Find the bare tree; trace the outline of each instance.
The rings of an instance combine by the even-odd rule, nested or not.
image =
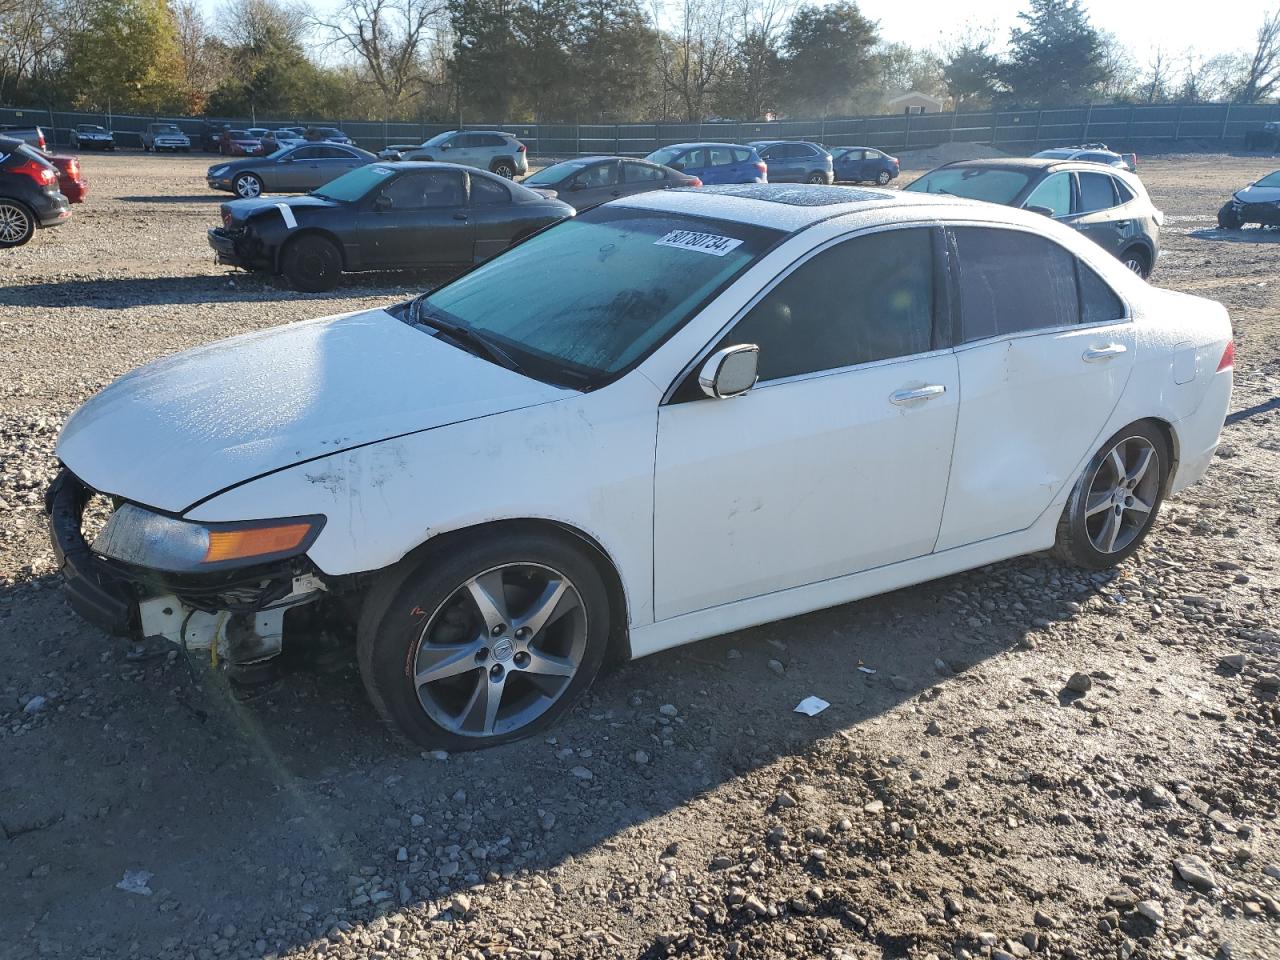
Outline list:
[[[329,19],[316,18],[313,23],[328,34],[330,43],[343,49],[356,60],[362,77],[379,91],[387,110],[393,110],[404,102],[425,92],[424,64],[430,44],[446,26],[446,4],[441,0],[345,0]]]
[[[216,85],[225,73],[225,59],[221,45],[214,38],[197,0],[180,0],[171,5],[183,74],[183,81],[189,97],[206,93]]]
[[[74,18],[67,15],[69,5],[59,0],[0,0],[0,100],[4,99],[19,86],[48,78],[60,60],[62,44]]]
[[[659,0],[655,0],[654,21],[660,25],[669,21],[671,25],[664,33],[660,43],[659,64],[664,91],[672,96],[686,121],[700,121],[707,115],[713,87],[727,75],[734,59],[733,16],[728,0],[677,0],[671,18],[665,17]]]
[[[1257,31],[1255,45],[1248,59],[1247,67],[1240,83],[1236,97],[1240,102],[1253,103],[1269,98],[1280,86],[1280,9],[1266,15]]]
[[[1142,80],[1139,95],[1145,103],[1155,103],[1167,100],[1171,81],[1172,65],[1163,48],[1158,46],[1153,51]]]
[[[1179,101],[1192,103],[1217,101],[1229,97],[1234,79],[1244,71],[1240,56],[1231,54],[1219,54],[1205,59],[1195,48],[1188,48],[1182,55],[1180,77],[1176,97]]]

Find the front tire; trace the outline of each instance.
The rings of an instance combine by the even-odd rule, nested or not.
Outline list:
[[[20,246],[28,242],[34,233],[36,220],[33,212],[24,204],[19,201],[7,198],[0,198],[0,248],[10,248]]]
[[[1220,229],[1231,230],[1239,230],[1243,225],[1238,213],[1231,203],[1227,203],[1218,211],[1217,218],[1217,222]]]
[[[342,272],[342,261],[340,251],[332,242],[322,236],[304,235],[290,242],[284,251],[282,259],[282,272],[294,288],[303,292],[322,292],[330,290],[337,286]]]
[[[1091,460],[1072,492],[1059,523],[1055,551],[1061,558],[1074,565],[1095,570],[1105,569],[1121,563],[1136,551],[1151,529],[1162,503],[1167,484],[1171,455],[1166,437],[1154,426],[1146,421],[1128,426],[1111,437]]]
[[[358,630],[358,658],[366,689],[380,716],[397,731],[421,747],[456,751],[481,748],[524,738],[546,728],[573,705],[597,674],[604,659],[611,627],[611,613],[606,588],[592,559],[570,539],[537,533],[485,534],[435,550],[429,548],[387,574],[365,600]]]
[[[238,197],[245,199],[253,199],[261,195],[263,191],[263,182],[258,176],[252,173],[245,173],[237,176],[233,183],[233,188]]]

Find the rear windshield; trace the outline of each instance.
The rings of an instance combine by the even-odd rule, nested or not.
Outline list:
[[[1031,178],[1029,174],[1017,170],[966,167],[962,168],[942,168],[925,175],[906,187],[908,191],[950,195],[1007,205],[1012,203],[1028,184]]]
[[[358,200],[395,172],[392,168],[381,164],[374,164],[360,167],[347,173],[312,191],[313,195],[332,200],[346,202]]]
[[[1073,155],[1075,151],[1063,150],[1045,150],[1032,155],[1037,158],[1060,159],[1070,159]]]
[[[1261,187],[1280,187],[1280,171],[1276,171],[1268,175],[1257,181],[1255,185]]]
[[[574,172],[583,168],[586,164],[576,161],[565,161],[547,167],[525,179],[521,182],[529,186],[548,185],[557,183]]]
[[[648,155],[645,159],[652,163],[661,164],[668,164],[685,152],[686,148],[677,148],[669,147],[660,149]]]
[[[478,330],[502,346],[533,374],[578,387],[588,387],[608,381],[644,358],[783,235],[773,229],[654,211],[601,207],[542,232],[433,293],[424,302],[426,312]]]

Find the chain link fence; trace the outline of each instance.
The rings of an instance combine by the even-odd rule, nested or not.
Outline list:
[[[598,154],[643,156],[667,144],[691,141],[744,142],[774,139],[804,139],[834,146],[869,146],[892,152],[925,149],[953,142],[983,143],[1013,153],[1027,153],[1046,146],[1102,141],[1117,149],[1139,151],[1152,143],[1186,141],[1237,144],[1267,121],[1280,121],[1280,104],[1161,104],[1157,105],[1093,105],[1055,109],[868,116],[855,118],[742,122],[594,124],[521,123],[467,123],[465,129],[499,129],[516,135],[535,156],[552,157]],[[98,123],[113,130],[118,147],[141,148],[141,135],[149,123],[161,121],[178,124],[198,148],[204,118],[90,114],[26,108],[0,108],[0,125],[42,126],[53,146],[69,146],[71,130],[80,123]],[[418,144],[437,134],[457,128],[456,124],[285,118],[227,119],[234,127],[337,126],[361,146],[375,151],[390,144]]]

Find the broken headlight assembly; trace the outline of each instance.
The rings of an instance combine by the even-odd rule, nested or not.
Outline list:
[[[311,546],[324,524],[325,517],[312,516],[228,523],[197,523],[154,512],[130,503],[124,503],[114,511],[92,545],[94,553],[128,564],[166,572],[183,574],[216,571],[286,559],[302,554]]]

